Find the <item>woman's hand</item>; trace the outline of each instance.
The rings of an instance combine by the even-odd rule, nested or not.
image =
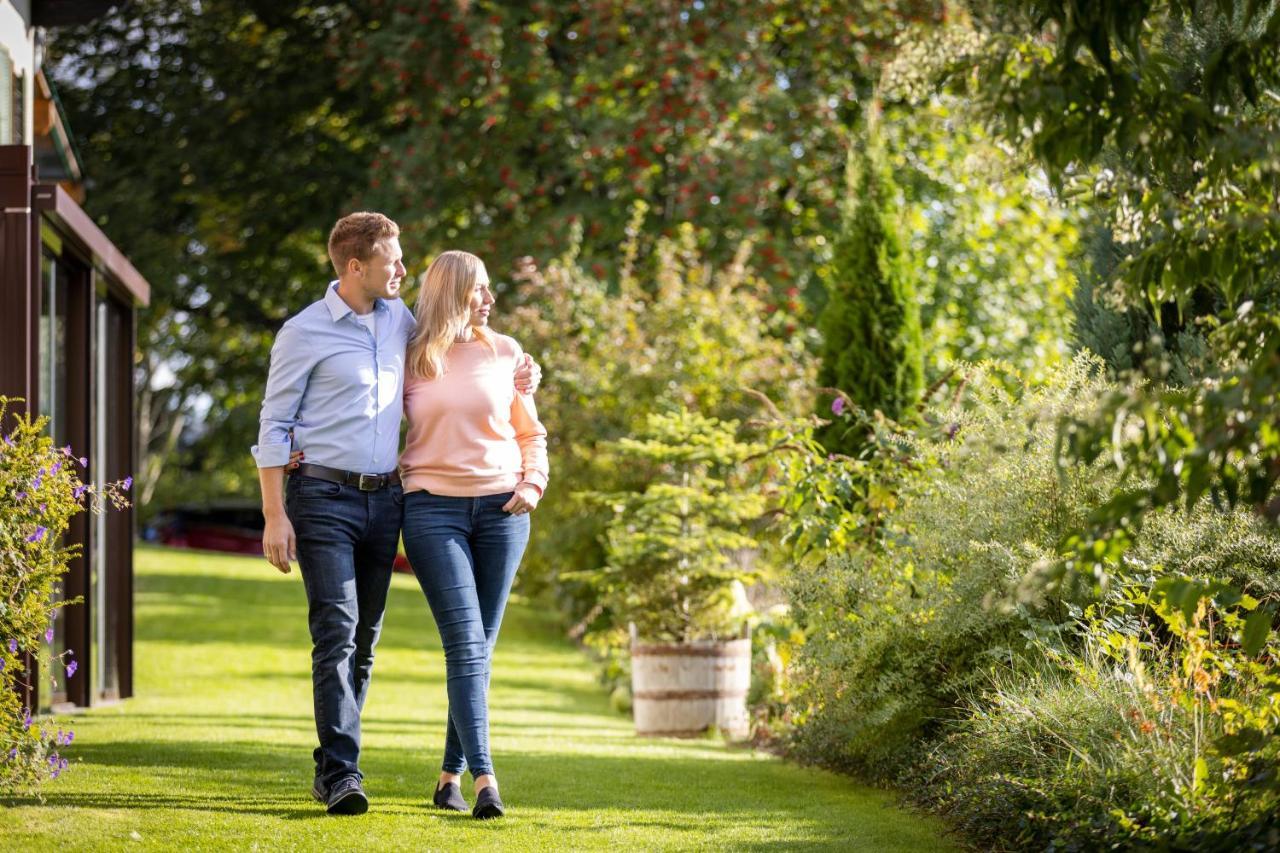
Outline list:
[[[305,457],[303,451],[299,450],[294,450],[290,455],[288,464],[285,467],[286,472],[290,472],[297,469]]]
[[[535,509],[541,497],[541,493],[537,487],[528,483],[520,483],[515,488],[513,496],[502,508],[505,512],[516,515],[531,513]]]

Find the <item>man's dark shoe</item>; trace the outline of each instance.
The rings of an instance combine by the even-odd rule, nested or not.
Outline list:
[[[505,814],[504,806],[494,785],[488,785],[477,793],[476,803],[472,810],[473,817],[482,820],[498,818]]]
[[[459,785],[455,783],[447,783],[434,791],[433,802],[438,808],[462,812],[466,812],[469,808],[461,793]]]
[[[343,815],[357,815],[365,813],[368,809],[368,799],[362,787],[359,779],[355,776],[348,776],[341,779],[329,789],[326,805],[328,814]]]
[[[312,784],[311,795],[317,802],[326,803],[328,798],[326,789],[322,781],[317,777]]]

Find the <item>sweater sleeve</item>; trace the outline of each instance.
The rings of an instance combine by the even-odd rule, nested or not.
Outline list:
[[[547,431],[538,417],[533,395],[515,392],[511,407],[511,422],[522,456],[522,482],[529,483],[538,488],[540,492],[545,493],[549,475],[549,465],[547,451]],[[522,353],[522,349],[516,346],[516,360],[518,364]]]

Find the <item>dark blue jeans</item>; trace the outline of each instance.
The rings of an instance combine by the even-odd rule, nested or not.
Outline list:
[[[406,495],[403,535],[406,553],[428,601],[442,641],[445,657],[449,705],[443,771],[460,774],[469,768],[474,778],[494,772],[489,751],[488,694],[492,655],[512,583],[529,537],[529,515],[512,515],[501,510],[513,493],[467,498],[440,496],[417,490]]]
[[[403,512],[402,487],[394,486],[364,493],[357,488],[293,474],[287,479],[285,507],[295,530],[298,560],[308,601],[311,639],[314,710],[319,746],[314,752],[317,780],[326,787],[347,775],[359,776],[360,716],[366,697],[398,543]]]

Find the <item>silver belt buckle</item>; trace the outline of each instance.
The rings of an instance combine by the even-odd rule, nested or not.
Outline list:
[[[374,491],[380,488],[380,481],[382,475],[361,473],[359,476],[358,487],[360,491]],[[366,477],[371,484],[366,486]]]

